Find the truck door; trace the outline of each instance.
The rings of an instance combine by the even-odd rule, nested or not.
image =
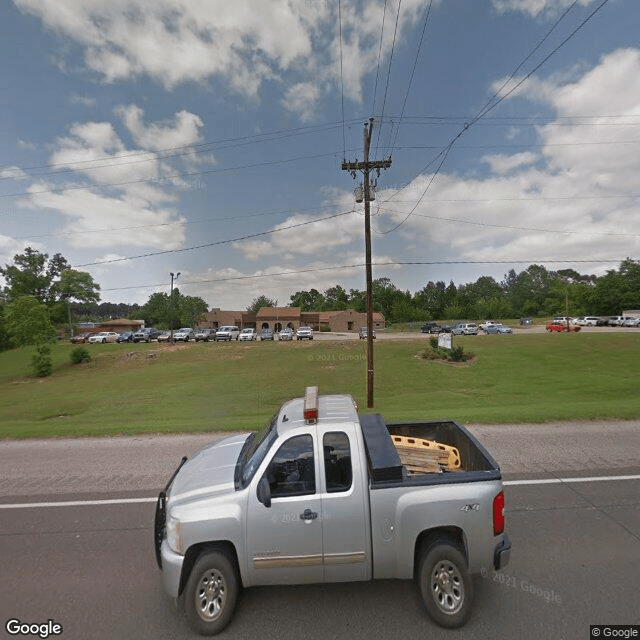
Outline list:
[[[255,482],[248,499],[247,530],[248,571],[251,584],[293,584],[323,582],[323,577],[321,496],[317,490],[314,438],[309,433],[292,437],[282,443],[269,463],[266,472]],[[256,488],[261,477],[266,477],[269,483],[271,495],[271,504],[268,508],[258,500]]]
[[[336,582],[366,580],[371,579],[370,522],[368,503],[368,486],[364,481],[364,473],[359,462],[360,458],[352,453],[358,451],[356,442],[352,442],[346,433],[338,431],[322,434],[324,475],[323,512],[323,529],[324,579],[328,582]]]

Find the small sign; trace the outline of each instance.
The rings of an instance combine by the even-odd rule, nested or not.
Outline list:
[[[438,336],[438,347],[451,350],[452,346],[452,335],[449,333],[440,333]]]

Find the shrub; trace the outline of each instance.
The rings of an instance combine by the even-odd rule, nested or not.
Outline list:
[[[53,368],[52,360],[50,356],[51,352],[51,348],[45,344],[41,344],[36,347],[36,354],[32,357],[31,368],[34,374],[38,377],[46,377],[52,374]]]
[[[429,340],[430,345],[433,350],[437,350],[439,347],[438,342],[438,338],[434,336],[431,336]]]
[[[83,362],[88,362],[91,360],[91,356],[87,349],[80,346],[73,349],[70,354],[70,359],[73,364],[79,364]]]

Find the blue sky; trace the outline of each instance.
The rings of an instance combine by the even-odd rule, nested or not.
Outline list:
[[[364,289],[363,208],[353,202],[354,179],[340,167],[343,160],[363,159],[363,123],[374,117],[372,160],[392,156],[392,167],[381,174],[372,213],[374,277],[389,277],[398,287],[415,292],[431,281],[473,282],[483,274],[500,280],[512,268],[519,272],[533,262],[599,275],[640,253],[640,50],[637,27],[640,22],[640,1],[602,0],[422,0],[306,0],[170,0],[15,0],[0,4],[2,99],[0,106],[0,263],[5,264],[27,245],[50,254],[62,253],[74,267],[90,272],[102,288],[102,300],[144,303],[155,291],[168,291],[171,272],[181,272],[177,285],[184,294],[201,296],[212,307],[242,309],[262,293],[285,305],[295,291],[334,286]],[[497,94],[500,104],[476,120]]]

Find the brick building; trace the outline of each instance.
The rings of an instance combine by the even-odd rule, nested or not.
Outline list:
[[[366,326],[366,314],[350,309],[316,312],[305,312],[297,307],[262,307],[257,314],[239,311],[226,311],[219,309],[214,309],[204,314],[198,319],[197,326],[205,328],[216,328],[227,325],[233,325],[243,328],[254,328],[259,331],[264,328],[269,328],[276,332],[288,327],[294,330],[301,326],[309,326],[318,331],[322,330],[336,332],[358,331],[362,326]],[[384,328],[386,324],[384,317],[381,313],[374,312],[373,317],[375,328]]]

